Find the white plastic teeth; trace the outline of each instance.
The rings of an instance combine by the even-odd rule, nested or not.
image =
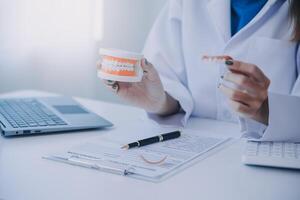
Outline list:
[[[133,64],[117,62],[118,61],[111,61],[103,60],[102,64],[102,68],[105,70],[112,71],[134,71],[135,69],[135,65]]]
[[[231,57],[227,56],[203,56],[202,59],[202,61],[209,63],[212,63],[223,64],[228,60],[232,59]]]

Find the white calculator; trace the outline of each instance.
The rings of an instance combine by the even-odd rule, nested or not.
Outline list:
[[[248,141],[246,144],[245,151],[242,157],[242,163],[249,165],[255,165],[273,167],[300,169],[300,143],[275,142],[260,142]]]

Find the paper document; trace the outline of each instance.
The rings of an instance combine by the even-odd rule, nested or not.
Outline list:
[[[105,171],[109,171],[109,169],[119,169],[125,175],[130,174],[154,179],[158,179],[186,163],[192,160],[217,146],[226,141],[226,139],[222,139],[209,137],[203,137],[192,134],[184,134],[184,132],[180,138],[137,148],[127,150],[121,149],[121,146],[125,144],[119,141],[105,139],[101,139],[78,146],[73,148],[68,151],[68,157],[73,159],[66,159],[65,153],[63,156],[55,155],[52,160],[62,161],[58,158],[64,159],[66,163],[71,160],[71,164],[76,164],[77,161],[82,167],[88,163],[93,163],[89,167]],[[156,164],[152,164],[156,161],[164,159],[162,163]],[[51,156],[46,158],[51,159]],[[151,164],[147,161],[151,161]]]

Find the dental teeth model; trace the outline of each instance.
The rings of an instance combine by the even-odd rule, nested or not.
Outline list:
[[[99,54],[100,52],[101,60],[102,60],[100,69],[98,69],[98,77],[107,80],[125,82],[138,82],[142,81],[143,71],[141,67],[141,63],[143,58],[143,54],[134,53],[121,50],[113,49],[100,49]]]
[[[249,92],[244,88],[239,86],[232,82],[226,80],[226,78],[224,78],[229,71],[226,68],[221,71],[221,77],[223,77],[219,80],[218,84],[220,84],[224,85],[224,86],[232,89],[241,91],[245,93]],[[202,61],[208,64],[225,64],[225,62],[229,60],[233,60],[233,58],[229,56],[210,56],[204,55],[206,56],[202,56]]]
[[[222,64],[226,62],[227,60],[231,60],[233,59],[229,56],[210,56],[204,55],[206,56],[202,56],[202,61],[210,63],[215,63]]]

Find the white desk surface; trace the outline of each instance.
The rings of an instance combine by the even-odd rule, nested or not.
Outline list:
[[[184,199],[189,200],[198,199],[212,200],[216,199],[229,200],[242,200],[246,199],[253,200],[300,200],[300,171],[245,166],[241,162],[241,157],[244,141],[238,140],[203,160],[174,176],[160,183],[152,183],[84,168],[77,167],[41,159],[43,155],[53,152],[58,152],[96,137],[114,134],[118,137],[136,137],[133,135],[148,135],[162,129],[142,118],[143,113],[140,109],[79,98],[75,98],[81,103],[91,110],[115,123],[115,128],[110,130],[103,130],[79,132],[74,133],[36,136],[12,138],[6,138],[0,137],[0,200],[78,200],[89,199],[118,200],[116,199],[171,200]],[[194,129],[205,135],[224,135],[234,137],[239,137],[238,126],[227,123],[201,119],[192,119],[188,126],[189,129]],[[0,97],[19,97],[52,95],[48,93],[33,91],[21,91],[2,95]],[[121,130],[136,130],[134,131],[125,131]]]

